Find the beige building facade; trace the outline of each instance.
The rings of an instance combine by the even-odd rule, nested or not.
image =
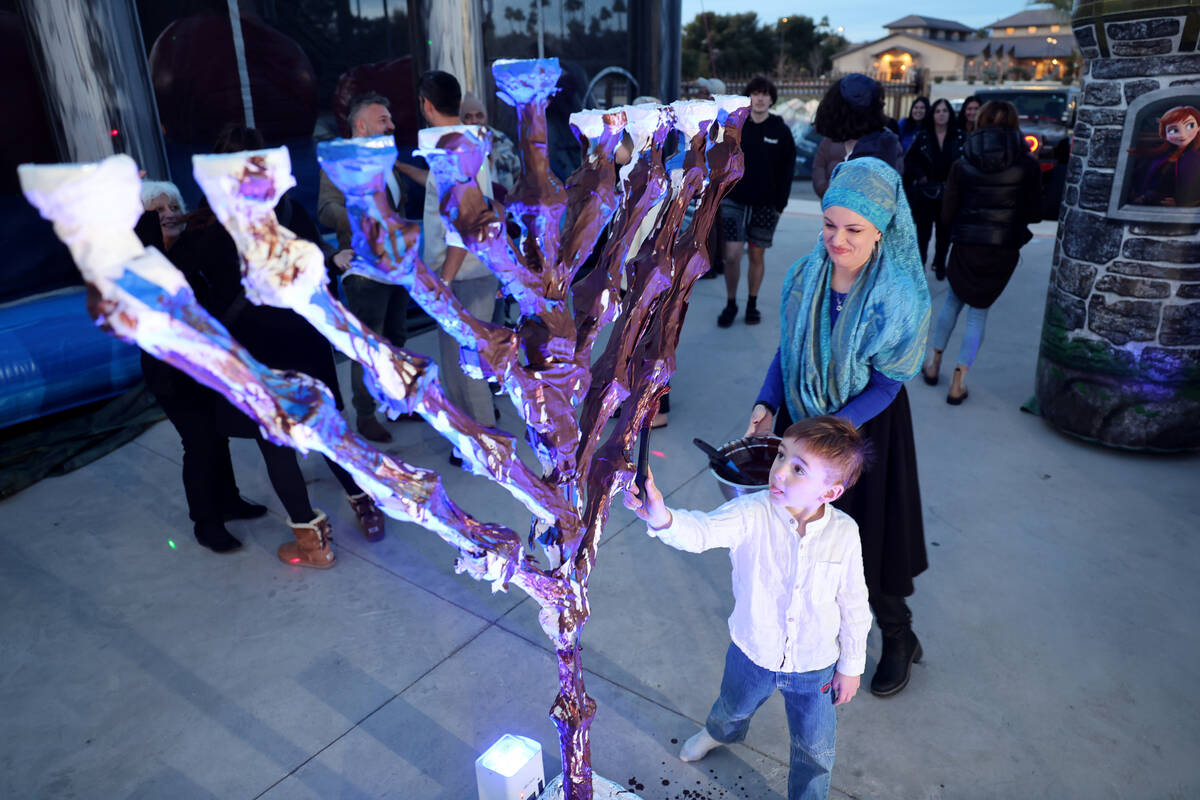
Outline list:
[[[1028,10],[999,20],[987,26],[987,37],[980,37],[977,31],[954,21],[911,14],[884,26],[890,33],[881,39],[852,46],[833,57],[833,66],[836,73],[862,72],[883,81],[909,81],[913,70],[921,70],[928,78],[997,80],[1029,80],[1060,79],[1067,75],[1076,50],[1068,16],[1053,9]]]

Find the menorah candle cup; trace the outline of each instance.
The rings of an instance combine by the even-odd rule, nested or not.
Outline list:
[[[144,249],[132,230],[144,211],[140,198],[140,182],[136,163],[127,155],[116,155],[97,163],[36,165],[24,163],[18,167],[18,177],[25,196],[54,227],[56,234],[66,244],[87,281],[120,276],[127,261],[141,254]]]

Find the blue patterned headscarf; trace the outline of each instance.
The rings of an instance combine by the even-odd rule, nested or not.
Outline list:
[[[856,277],[834,325],[830,321],[830,285],[833,269],[821,235],[811,253],[793,264],[786,278],[782,300],[781,361],[786,402],[793,420],[837,412],[866,388],[872,368],[895,381],[911,380],[920,369],[930,317],[930,297],[918,248],[915,228],[898,172],[877,158],[860,158],[840,163],[835,169],[821,207],[843,207],[860,214],[883,233],[875,257]]]

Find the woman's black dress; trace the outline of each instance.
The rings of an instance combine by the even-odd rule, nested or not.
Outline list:
[[[865,578],[870,596],[874,599],[880,595],[907,597],[914,593],[913,578],[928,567],[925,544],[921,500],[911,416],[906,390],[903,385],[891,405],[860,427],[860,433],[872,444],[873,458],[856,485],[845,492],[833,505],[851,516],[858,523],[862,546]],[[775,431],[779,436],[793,422],[785,403],[776,415]]]

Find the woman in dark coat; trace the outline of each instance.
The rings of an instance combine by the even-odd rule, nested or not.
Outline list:
[[[977,128],[977,121],[978,113],[982,106],[982,103],[978,96],[972,95],[963,100],[958,117],[958,123],[960,128],[967,136]]]
[[[190,216],[187,229],[168,256],[190,280],[199,302],[258,360],[272,369],[302,372],[327,384],[341,410],[342,401],[330,344],[304,319],[291,310],[255,305],[247,300],[241,281],[240,258],[234,241],[205,203]],[[216,408],[217,428],[224,435],[254,439],[264,458],[271,483],[287,512],[295,541],[283,544],[278,551],[279,558],[287,563],[320,568],[333,566],[332,533],[328,515],[312,508],[295,450],[265,441],[256,423],[220,396]],[[342,487],[369,541],[379,540],[384,534],[384,515],[341,466],[324,457],[332,473]],[[274,209],[281,224],[302,238],[319,245],[319,232],[303,207],[285,194]],[[220,133],[213,152],[224,153],[262,148],[263,140],[256,130],[230,124]]]
[[[909,115],[899,122],[901,144],[905,154],[909,150],[916,135],[922,128],[929,111],[929,99],[924,96],[918,96],[911,105]]]
[[[917,233],[919,250],[922,263],[926,262],[929,242],[936,222],[937,237],[933,263],[934,272],[938,280],[944,280],[946,258],[950,243],[947,228],[940,222],[944,185],[951,166],[961,155],[964,135],[955,122],[955,115],[948,101],[943,98],[935,101],[926,119],[924,128],[918,132],[905,157],[904,175]]]
[[[966,327],[947,401],[956,406],[967,397],[965,377],[976,356],[983,337],[988,308],[1002,293],[1018,263],[1019,249],[1033,237],[1026,226],[1040,220],[1041,178],[1037,162],[1030,156],[1020,134],[1018,112],[1010,102],[990,101],[979,110],[976,129],[968,136],[962,158],[952,166],[947,178],[942,219],[953,243],[947,270],[950,286],[930,336],[931,353],[923,369],[923,379],[930,385],[938,384],[941,359],[963,305],[968,306]]]
[[[184,274],[198,277],[192,282],[199,302],[258,360],[273,369],[306,373],[326,384],[341,409],[342,402],[330,345],[308,322],[291,310],[255,305],[246,299],[240,276],[240,260],[235,243],[205,204],[190,216],[188,229],[170,252],[170,258]],[[254,439],[263,455],[270,480],[286,511],[297,542],[286,543],[279,551],[280,559],[288,563],[323,568],[334,563],[328,515],[313,509],[295,451],[264,440],[257,424],[224,398],[218,397],[215,410],[217,429],[222,435]],[[370,541],[383,537],[384,516],[344,469],[325,456],[329,468],[345,492]],[[304,209],[285,194],[275,209],[281,224],[307,240],[319,242],[319,234]]]
[[[930,312],[928,285],[918,258],[915,232],[898,172],[877,158],[861,158],[840,163],[822,200],[825,230],[810,254],[794,263],[784,282],[780,346],[769,368],[750,420],[747,436],[784,431],[793,420],[826,414],[841,416],[859,427],[876,452],[874,462],[857,484],[834,503],[858,522],[869,600],[883,637],[883,650],[869,689],[878,696],[894,695],[907,685],[912,664],[922,656],[905,598],[914,592],[913,578],[927,568],[919,485],[910,409],[903,383],[918,374]]]
[[[267,507],[243,499],[236,484],[227,436],[218,432],[216,410],[220,396],[214,391],[198,383],[186,374],[142,351],[141,366],[146,383],[179,435],[183,449],[182,474],[185,497],[197,542],[217,553],[232,552],[242,545],[225,527],[226,520],[259,518],[267,513]],[[144,182],[142,195],[147,212],[139,221],[134,231],[144,245],[168,254],[184,229],[183,202],[174,184]],[[184,275],[190,283],[205,289],[206,285],[194,275]]]

